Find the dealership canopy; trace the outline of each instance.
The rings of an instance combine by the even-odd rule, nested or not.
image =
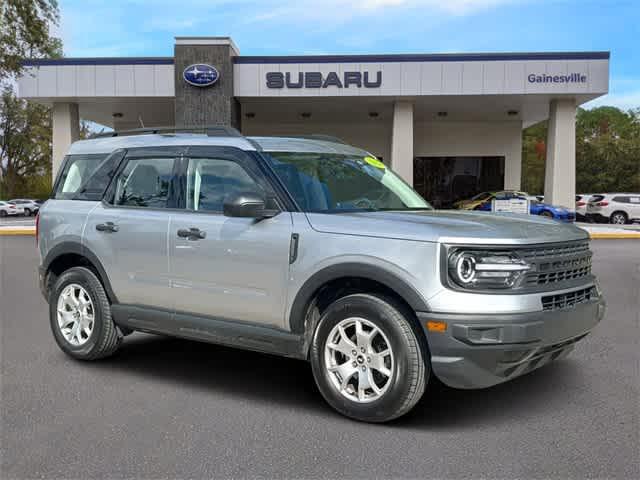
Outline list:
[[[549,118],[546,159],[545,196],[547,201],[573,207],[575,190],[575,115],[577,106],[607,93],[609,78],[609,52],[351,55],[279,56],[243,56],[229,37],[176,37],[173,57],[72,58],[32,60],[25,62],[26,69],[18,83],[20,97],[53,106],[53,131],[54,172],[60,164],[70,143],[77,139],[80,118],[118,129],[175,125],[190,126],[221,124],[234,126],[246,135],[291,135],[324,134],[335,136],[371,152],[396,171],[437,206],[447,206],[455,200],[485,190],[520,189],[522,128]]]

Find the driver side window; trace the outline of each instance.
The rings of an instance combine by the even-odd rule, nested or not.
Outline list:
[[[174,158],[143,158],[129,160],[117,179],[114,201],[114,205],[156,208],[167,208],[167,203],[170,193],[171,186],[175,181],[173,174]]]
[[[187,209],[194,211],[201,211],[222,213],[225,199],[229,194],[243,192],[253,192],[264,194],[263,190],[240,164],[232,160],[211,158],[190,158],[187,173]]]

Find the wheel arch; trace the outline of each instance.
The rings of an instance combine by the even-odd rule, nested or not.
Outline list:
[[[321,313],[328,305],[318,304],[323,301],[330,303],[342,297],[352,293],[378,293],[390,297],[413,316],[417,327],[419,327],[416,312],[424,312],[429,311],[427,303],[413,286],[404,280],[384,268],[362,263],[346,263],[326,267],[313,274],[298,291],[293,302],[289,315],[289,326],[292,333],[300,335],[304,338],[304,353],[308,353],[310,342]],[[334,287],[334,291],[330,291]]]
[[[618,209],[619,210],[614,210],[609,216],[610,221],[616,214],[622,214],[625,218],[627,222],[629,220],[629,216],[626,211]]]
[[[45,276],[45,288],[48,293],[56,278],[63,272],[75,266],[83,266],[88,268],[94,272],[102,284],[104,288],[110,303],[117,303],[117,298],[112,288],[105,270],[102,264],[96,255],[89,249],[77,242],[62,242],[50,250],[47,254],[44,260],[41,268]]]

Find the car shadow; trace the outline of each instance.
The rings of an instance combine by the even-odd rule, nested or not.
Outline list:
[[[168,337],[135,334],[127,338],[118,353],[113,357],[87,365],[100,371],[117,370],[144,377],[159,379],[193,389],[200,389],[230,397],[239,396],[255,401],[282,405],[322,416],[338,415],[324,401],[314,382],[309,364],[303,361],[216,345]],[[439,430],[465,429],[507,423],[516,418],[530,417],[566,403],[567,391],[584,384],[580,367],[570,360],[566,359],[541,368],[522,377],[490,388],[479,390],[459,390],[446,387],[433,376],[421,401],[406,415],[390,423],[385,424],[386,428]]]
[[[203,390],[229,397],[238,396],[255,401],[273,403],[317,412],[326,411],[322,399],[316,389],[310,366],[308,362],[212,344],[176,338],[136,333],[126,338],[116,355],[100,361],[88,363],[88,367],[98,369],[102,372],[116,370],[149,379],[157,379],[179,385],[189,389]]]
[[[411,412],[395,421],[392,425],[399,428],[418,428],[422,427],[432,430],[445,429],[449,431],[456,428],[463,429],[488,427],[515,421],[519,423],[527,419],[533,419],[540,414],[544,415],[551,411],[564,409],[571,391],[576,389],[581,391],[586,380],[583,375],[580,365],[569,358],[553,362],[523,376],[489,388],[474,390],[466,390],[449,388],[433,377],[423,398]]]

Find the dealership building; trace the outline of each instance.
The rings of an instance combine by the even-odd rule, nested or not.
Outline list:
[[[186,126],[221,124],[237,127],[244,135],[331,135],[372,152],[395,170],[436,206],[449,206],[453,201],[484,190],[521,188],[522,129],[548,118],[549,122],[546,157],[545,196],[548,202],[573,207],[575,190],[575,108],[608,92],[609,52],[350,55],[278,56],[243,56],[229,37],[176,37],[173,57],[71,58],[26,61],[26,70],[18,83],[20,97],[53,106],[53,150],[54,172],[60,164],[69,144],[78,138],[79,119],[92,121],[117,130],[171,125]]]

